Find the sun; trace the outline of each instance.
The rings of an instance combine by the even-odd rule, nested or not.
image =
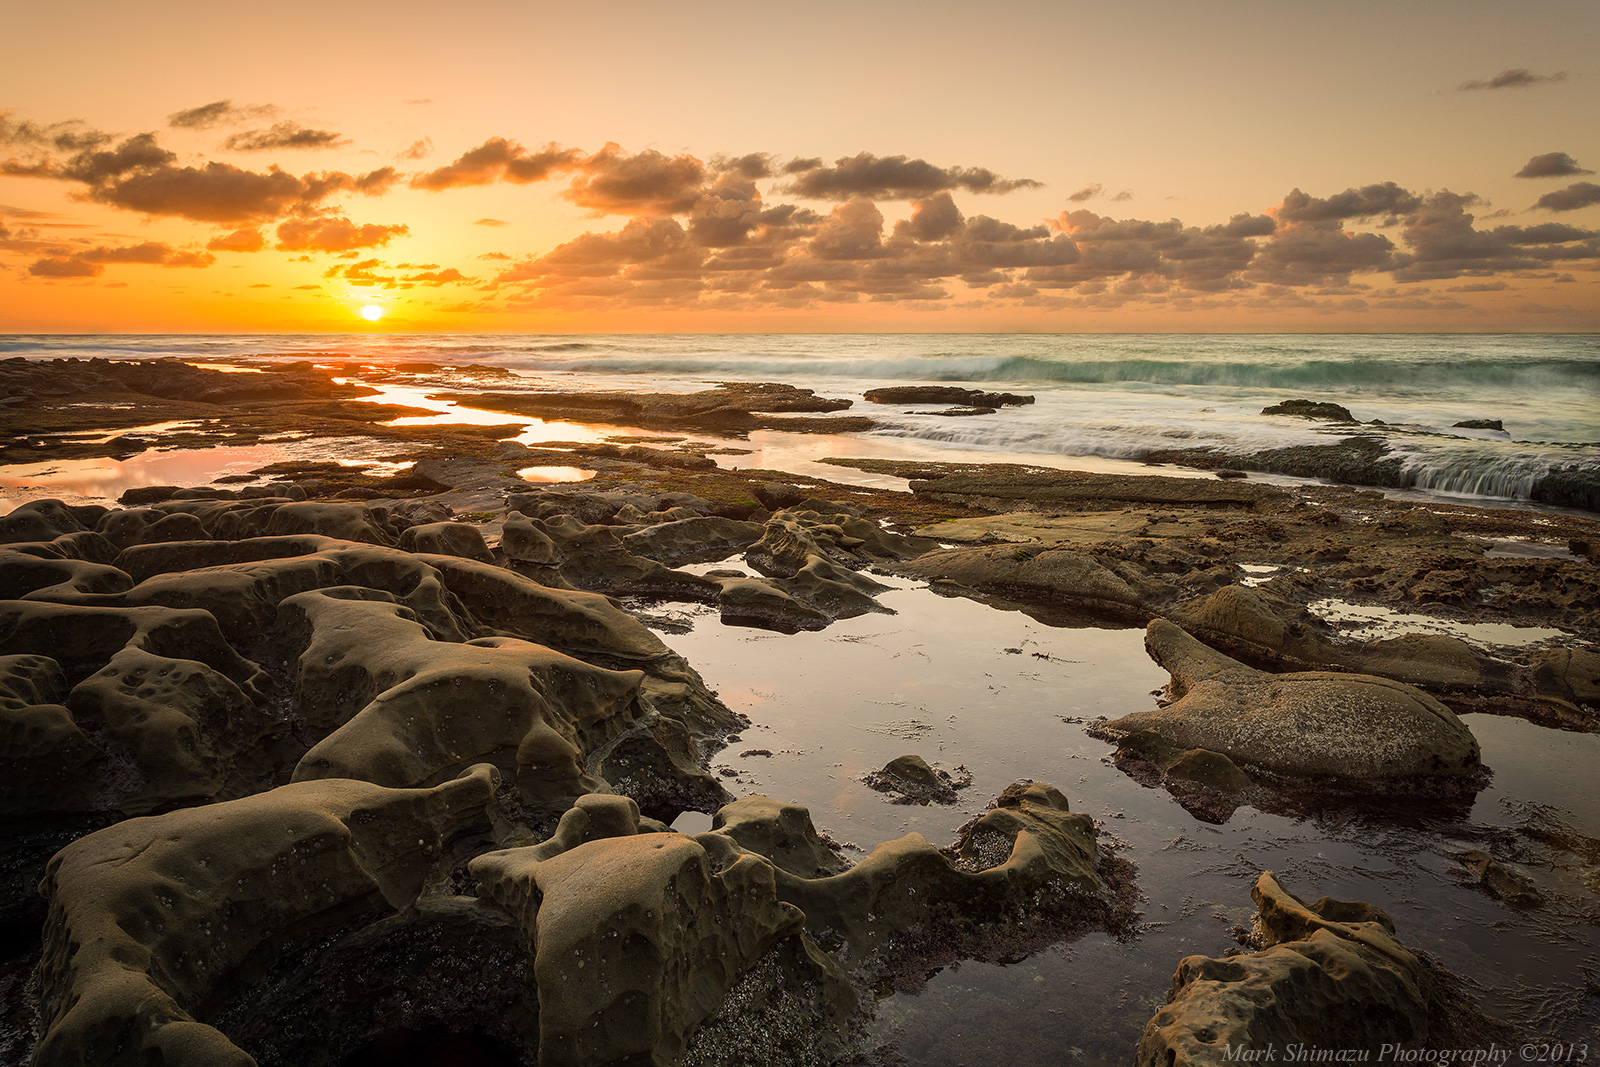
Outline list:
[[[371,322],[376,322],[384,315],[384,309],[377,305],[369,305],[360,308],[358,314],[365,320]]]

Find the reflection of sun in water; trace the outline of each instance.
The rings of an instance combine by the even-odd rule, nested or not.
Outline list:
[[[375,305],[366,305],[361,308],[358,313],[365,321],[374,322],[378,320],[383,316],[384,310],[382,307]]]

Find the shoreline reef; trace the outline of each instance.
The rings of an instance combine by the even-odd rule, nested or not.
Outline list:
[[[683,440],[508,444],[504,427],[383,427],[358,392],[306,366],[277,382],[191,383],[148,402],[121,376],[122,391],[8,414],[6,463],[41,449],[73,454],[284,432],[377,442],[415,465],[390,478],[324,461],[259,470],[248,485],[142,487],[113,507],[33,500],[0,519],[0,865],[8,946],[0,1052],[40,1064],[341,1064],[414,1036],[444,1033],[523,1064],[893,1063],[894,1050],[863,1044],[874,999],[962,959],[1008,961],[1093,931],[1138,937],[1140,876],[1115,839],[1054,784],[1018,780],[942,848],[912,833],[851,862],[796,803],[729,793],[708,759],[749,725],[627,604],[708,603],[728,623],[790,634],[885,609],[876,573],[1061,619],[1146,627],[1150,655],[1173,676],[1159,708],[1095,725],[1117,767],[1139,783],[1170,792],[1199,823],[1222,823],[1239,804],[1298,813],[1467,806],[1487,775],[1461,711],[1516,716],[1566,731],[1600,733],[1600,519],[1401,501],[1345,486],[1279,487],[1242,479],[1106,476],[1020,466],[835,461],[908,480],[909,493],[718,467],[703,443]],[[1138,1063],[1220,1064],[1224,1046],[1429,1047],[1518,1036],[1474,1008],[1459,978],[1407,948],[1381,902],[1301,901],[1271,874],[1254,888],[1259,919],[1232,956],[1185,958],[1137,1050]],[[1327,601],[1433,617],[1461,633],[1359,638],[1327,618]],[[1543,903],[1517,865],[1485,853],[1466,860],[1485,892],[1528,908]],[[515,471],[548,462],[594,470],[587,483],[532,486]],[[1541,628],[1544,639],[1516,649],[1471,640],[1480,624]],[[188,418],[197,424],[114,446],[93,432]],[[763,386],[742,395],[831,415],[830,401]],[[712,403],[726,446],[751,425]],[[687,811],[714,817],[701,834],[670,828]]]

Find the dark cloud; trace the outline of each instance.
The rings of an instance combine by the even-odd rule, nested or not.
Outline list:
[[[1582,168],[1571,156],[1564,152],[1551,152],[1532,157],[1524,167],[1513,176],[1523,178],[1559,177],[1593,174],[1593,171]]]
[[[1554,211],[1571,211],[1600,203],[1600,185],[1589,182],[1576,182],[1562,189],[1541,196],[1534,207]]]
[[[916,199],[959,188],[975,193],[1005,193],[1020,188],[1040,187],[1042,183],[1029,179],[1005,180],[985,168],[937,167],[921,159],[910,159],[906,156],[878,157],[866,151],[855,156],[837,159],[833,167],[822,166],[819,160],[796,160],[785,166],[785,173],[795,177],[787,190],[808,199],[835,200],[854,198],[883,199]]]
[[[687,213],[700,198],[708,177],[707,167],[693,156],[683,155],[669,157],[652,149],[630,155],[613,143],[609,143],[582,162],[581,171],[563,195],[573,203],[600,213],[654,215]]]
[[[943,240],[962,230],[966,221],[948,192],[943,192],[929,199],[914,202],[912,214],[906,225],[906,231],[917,240],[925,242]]]
[[[355,192],[368,196],[380,196],[386,194],[399,180],[399,175],[395,168],[387,166],[358,176],[353,179],[351,187]]]
[[[305,251],[344,252],[356,249],[381,246],[396,237],[408,234],[410,229],[404,224],[388,225],[372,224],[356,225],[345,217],[320,217],[305,219],[290,219],[278,225],[276,248],[281,251]]]
[[[1099,196],[1103,189],[1103,185],[1099,183],[1094,183],[1084,186],[1067,197],[1069,202],[1082,203]]]
[[[1114,202],[1125,202],[1133,199],[1133,195],[1131,191],[1127,190],[1122,190],[1110,198]]]
[[[1543,84],[1552,84],[1564,81],[1568,75],[1564,70],[1547,75],[1536,74],[1526,68],[1512,68],[1504,70],[1490,79],[1468,81],[1459,86],[1459,91],[1494,90],[1513,88],[1525,88]]]
[[[163,242],[145,242],[137,245],[120,247],[100,247],[71,251],[62,249],[60,254],[43,258],[30,265],[29,273],[35,276],[57,278],[97,277],[103,273],[103,265],[128,263],[174,267],[206,267],[215,261],[215,257],[206,252],[176,249]]]
[[[247,228],[213,238],[207,245],[208,249],[214,251],[249,252],[259,252],[265,248],[265,238],[259,229]]]
[[[80,120],[69,120],[46,125],[42,125],[26,121],[12,121],[7,112],[0,112],[0,145],[46,148],[54,148],[59,151],[74,152],[93,148],[114,139],[112,135],[90,128]]]
[[[1364,219],[1382,216],[1394,218],[1416,210],[1421,204],[1421,198],[1392,182],[1385,182],[1347,190],[1324,199],[1311,197],[1296,188],[1285,197],[1277,212],[1278,220],[1288,223],[1336,223],[1348,219]]]
[[[530,152],[519,143],[502,138],[491,138],[483,144],[465,153],[449,165],[412,177],[411,187],[435,191],[461,186],[489,184],[501,180],[516,183],[527,183],[545,180],[555,173],[574,168],[581,159],[581,153],[574,149],[563,149],[552,143],[538,152]]]
[[[764,179],[774,176],[773,157],[765,153],[752,153],[739,157],[713,157],[712,169],[719,174],[733,174],[749,180]]]
[[[180,111],[168,116],[168,127],[206,130],[221,126],[242,124],[271,118],[278,114],[278,108],[271,105],[236,106],[229,100],[221,100],[193,108]]]
[[[223,148],[234,151],[260,151],[286,149],[320,149],[338,147],[349,143],[348,139],[333,131],[307,128],[293,121],[277,122],[269,128],[246,131],[231,135],[223,143]]]
[[[31,276],[50,278],[79,278],[98,277],[104,273],[104,268],[99,264],[82,260],[75,257],[47,257],[32,263],[27,270]]]

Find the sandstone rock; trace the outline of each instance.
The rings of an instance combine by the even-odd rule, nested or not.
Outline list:
[[[62,535],[92,529],[108,509],[98,505],[69,506],[53,498],[25,502],[0,519],[0,544],[19,542],[48,542]]]
[[[533,950],[539,991],[541,1064],[603,1065],[624,1062],[673,1063],[694,1028],[717,1009],[739,975],[780,941],[799,932],[804,918],[795,907],[778,902],[771,865],[751,855],[716,864],[698,841],[674,833],[637,833],[637,810],[621,819],[594,804],[599,798],[586,798],[563,819],[556,837],[543,845],[490,853],[470,862],[482,895],[497,902],[518,918]],[[614,822],[609,833],[594,824],[596,811],[605,812]]]
[[[718,561],[745,548],[761,538],[764,527],[757,523],[740,521],[714,516],[704,516],[653,525],[623,538],[623,545],[628,552],[671,566],[679,566],[686,563]]]
[[[475,526],[466,523],[443,521],[409,526],[402,533],[399,539],[399,548],[408,551],[452,555],[492,564],[494,559],[485,542],[481,531]]]
[[[1065,602],[1113,618],[1141,619],[1147,615],[1141,591],[1090,555],[1063,548],[1036,550],[995,547],[950,549],[931,552],[897,569],[904,574],[928,579],[950,581],[985,592]]]
[[[1147,627],[1146,646],[1152,657],[1172,674],[1170,705],[1159,710],[1133,713],[1105,725],[1104,730],[1114,736],[1146,728],[1179,748],[1205,748],[1225,754],[1234,761],[1284,776],[1341,779],[1376,784],[1387,780],[1471,776],[1480,772],[1478,744],[1466,726],[1438,701],[1402,683],[1363,675],[1310,672],[1275,675],[1252,669],[1201,644],[1172,623],[1157,618]]]
[[[349,780],[296,784],[244,799],[125,821],[76,841],[51,860],[42,889],[51,902],[39,975],[42,1034],[33,1063],[94,1065],[164,1063],[169,1067],[244,1067],[255,1062],[221,1033],[196,1019],[213,997],[270,962],[289,937],[338,928],[355,916],[389,914],[413,903],[431,866],[451,839],[474,825],[484,825],[496,782],[491,768],[477,768],[455,781],[427,790],[393,790]]]
[[[1393,922],[1378,908],[1324,898],[1308,906],[1286,892],[1270,873],[1262,874],[1251,893],[1260,908],[1256,930],[1265,947],[1251,954],[1215,959],[1192,955],[1180,962],[1166,1006],[1148,1022],[1135,1055],[1138,1067],[1198,1067],[1235,1061],[1238,1052],[1288,1048],[1365,1050],[1374,1057],[1382,1045],[1416,1048],[1427,1038],[1431,977],[1425,966],[1395,938]]]
[[[990,407],[1031,404],[1036,399],[1030,395],[991,392],[952,386],[922,386],[877,387],[864,393],[864,399],[872,403],[892,404],[911,403],[938,403]]]

